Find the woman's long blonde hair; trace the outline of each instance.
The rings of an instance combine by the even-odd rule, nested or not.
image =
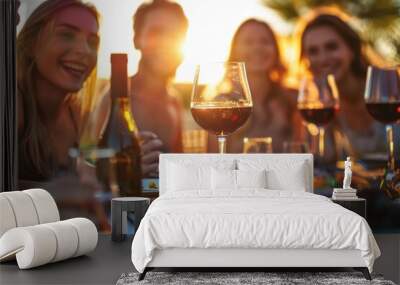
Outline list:
[[[99,23],[99,17],[96,8],[90,5],[84,3],[79,0],[47,0],[36,8],[27,20],[17,37],[17,89],[21,105],[19,109],[23,111],[23,129],[19,131],[19,157],[20,171],[19,176],[23,179],[31,179],[35,180],[48,178],[53,174],[56,167],[53,155],[51,150],[48,146],[48,134],[46,128],[40,119],[40,115],[38,110],[37,93],[34,74],[38,72],[34,56],[32,53],[36,44],[40,38],[45,27],[52,23],[54,15],[59,11],[72,6],[78,6],[90,11]],[[96,81],[96,67],[86,80],[83,88],[76,94],[72,94],[69,99],[71,103],[78,102],[80,109],[80,113],[79,126],[83,126],[85,121],[92,106]],[[80,136],[83,130],[79,129]]]

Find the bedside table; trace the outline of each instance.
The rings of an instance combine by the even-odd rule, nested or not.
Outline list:
[[[350,200],[340,199],[332,199],[331,197],[331,201],[342,206],[343,207],[356,213],[365,219],[366,219],[366,199],[360,198]]]
[[[127,215],[131,213],[134,215],[135,222],[134,223],[135,231],[138,229],[140,222],[144,216],[150,204],[150,199],[143,197],[118,197],[111,200],[111,212],[112,228],[112,232],[111,236],[113,241],[117,241],[119,242],[124,240],[126,236],[127,232]]]

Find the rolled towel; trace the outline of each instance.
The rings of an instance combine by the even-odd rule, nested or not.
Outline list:
[[[14,228],[17,226],[13,210],[10,203],[6,198],[1,195],[0,196],[0,237],[6,232],[10,229]]]
[[[33,202],[38,216],[39,224],[55,222],[60,220],[59,212],[56,204],[53,198],[50,193],[42,189],[30,189],[22,191],[29,195]]]
[[[47,263],[54,262],[85,254],[95,249],[98,239],[98,235],[96,227],[89,219],[82,218],[73,219],[46,224],[37,225],[28,227],[20,227],[9,230],[0,238],[0,261],[6,260],[15,255],[20,269],[26,269],[42,265]]]
[[[13,211],[15,218],[17,227],[22,227],[36,225],[39,223],[38,215],[32,199],[31,200],[30,196],[22,191],[13,191],[9,192],[4,192],[0,193],[0,195],[8,200]]]

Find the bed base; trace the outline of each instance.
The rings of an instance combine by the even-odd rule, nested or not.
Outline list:
[[[151,261],[139,276],[139,280],[143,280],[147,272],[157,268],[180,269],[179,271],[190,269],[190,271],[197,269],[212,271],[219,269],[238,271],[244,271],[257,270],[259,271],[283,269],[287,271],[301,269],[302,271],[313,270],[321,271],[342,268],[352,268],[363,273],[364,277],[368,280],[372,279],[359,250],[341,249],[342,250],[324,249],[265,249],[215,248],[200,249],[198,248],[168,248],[170,249],[155,250]]]
[[[305,272],[309,271],[313,272],[336,271],[336,270],[341,271],[345,271],[342,269],[352,269],[356,271],[360,271],[363,275],[366,280],[372,280],[371,276],[367,267],[361,267],[339,268],[328,268],[334,270],[326,270],[329,269],[325,267],[323,268],[314,268],[316,267],[310,268],[311,267],[303,268],[297,267],[283,268],[279,267],[275,268],[270,267],[268,268],[231,268],[233,267],[228,268],[224,268],[218,267],[208,268],[184,267],[182,268],[146,267],[143,272],[139,274],[138,281],[142,281],[145,277],[147,272],[154,270],[159,270],[172,271],[170,270],[179,271],[206,272],[264,272],[268,272],[272,271],[277,272],[287,272],[294,271],[299,272],[297,271]]]

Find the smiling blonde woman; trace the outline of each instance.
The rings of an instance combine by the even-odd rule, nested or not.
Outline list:
[[[19,152],[19,178],[36,181],[47,180],[56,175],[59,170],[71,168],[72,161],[67,153],[72,146],[78,146],[84,111],[88,109],[93,96],[94,87],[96,76],[97,54],[99,42],[98,29],[99,29],[98,14],[95,8],[76,0],[55,0],[43,2],[29,17],[18,36],[17,43],[18,126]]]

